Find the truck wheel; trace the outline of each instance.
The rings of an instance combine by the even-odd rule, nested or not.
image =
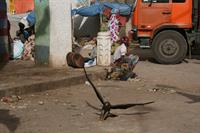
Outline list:
[[[152,48],[154,56],[154,57],[159,63],[166,64],[176,64],[181,62],[185,57],[187,53],[187,43],[184,37],[178,32],[170,30],[166,30],[168,31],[163,31],[157,34],[155,38],[153,39]]]

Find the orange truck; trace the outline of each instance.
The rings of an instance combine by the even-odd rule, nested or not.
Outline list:
[[[10,13],[14,14],[14,13],[18,14],[25,13],[29,11],[32,11],[34,8],[34,0],[9,0],[9,7]]]
[[[191,52],[191,48],[197,47],[200,42],[200,0],[135,0],[135,5],[132,18],[132,28],[133,40],[138,41],[141,45],[146,46],[150,46],[153,52],[155,58],[159,63],[166,64],[175,64],[181,62],[185,57],[190,50]]]

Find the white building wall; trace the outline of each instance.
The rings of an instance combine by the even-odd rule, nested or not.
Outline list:
[[[71,51],[72,51],[72,36],[71,17],[71,2],[67,0],[49,0],[50,10],[50,54],[49,58],[50,62],[50,65],[54,67],[61,67],[66,65],[66,54]]]

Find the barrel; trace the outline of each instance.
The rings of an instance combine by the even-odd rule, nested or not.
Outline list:
[[[67,63],[69,66],[76,68],[83,68],[84,66],[84,59],[80,54],[72,52],[69,52],[66,57]]]

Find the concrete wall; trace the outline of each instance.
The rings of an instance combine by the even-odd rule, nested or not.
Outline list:
[[[50,8],[50,65],[57,67],[65,65],[66,61],[66,54],[71,51],[72,51],[72,35],[71,16],[71,2],[67,0],[49,0]]]
[[[66,65],[66,61],[65,57],[68,52],[72,51],[72,44],[71,15],[71,5],[70,1],[66,0],[58,0],[60,1],[54,0],[35,0],[35,10],[37,22],[36,25],[36,48],[35,46],[36,52],[36,63],[39,64],[47,64],[53,67],[61,67],[65,65]]]

